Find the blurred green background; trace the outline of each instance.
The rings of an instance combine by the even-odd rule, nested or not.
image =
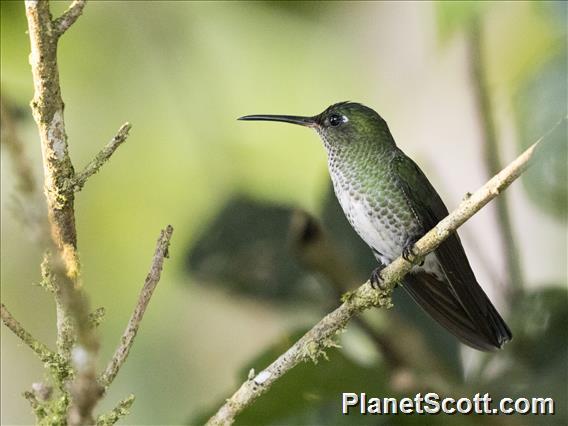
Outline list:
[[[211,226],[235,196],[288,210],[300,209],[327,223],[329,183],[325,154],[316,135],[302,128],[271,123],[242,123],[235,118],[252,113],[316,114],[335,101],[354,100],[374,108],[386,119],[398,145],[418,162],[451,209],[488,179],[483,157],[483,129],[472,83],[471,26],[481,26],[484,67],[501,156],[506,163],[566,114],[566,2],[164,2],[92,2],[59,44],[59,65],[70,151],[76,169],[80,170],[127,120],[134,124],[130,138],[76,198],[76,216],[84,282],[93,307],[104,306],[108,314],[100,327],[102,367],[110,357],[127,322],[148,269],[159,230],[169,223],[176,229],[165,270],[129,358],[97,412],[107,410],[131,392],[138,398],[124,424],[175,424],[199,422],[233,392],[251,366],[259,370],[294,341],[292,336],[315,323],[330,305],[325,280],[294,262],[296,286],[286,289],[289,267],[277,280],[270,274],[260,275],[268,288],[279,283],[284,287],[262,298],[234,286],[214,268],[199,274],[191,260],[205,246],[204,259],[223,252],[226,263],[234,248],[223,244],[225,232],[231,232],[231,244],[250,249],[257,228],[234,225],[230,230]],[[451,386],[448,392],[492,390],[495,396],[556,396],[558,415],[551,419],[506,418],[512,424],[561,424],[566,420],[567,228],[566,123],[553,135],[552,152],[506,192],[525,285],[520,294],[512,298],[494,202],[466,224],[459,232],[480,282],[511,323],[516,340],[498,354],[485,357],[457,345],[436,327],[424,333],[425,348],[438,358],[455,352],[458,376],[436,369]],[[385,397],[401,392],[400,376],[390,376],[388,363],[355,324],[339,338],[344,349],[329,350],[330,359],[314,366],[307,364],[243,415],[242,423],[282,424],[379,423],[386,419],[340,418],[336,409],[342,391],[368,391]],[[1,300],[30,331],[53,347],[55,315],[52,299],[39,286],[42,251],[21,225],[14,166],[3,148],[1,175]],[[34,91],[28,61],[29,44],[23,3],[3,0],[1,7],[1,89],[38,182],[42,173],[38,135],[28,105]],[[26,347],[2,326],[1,424],[29,424],[34,419],[21,393],[44,376],[41,364]],[[404,300],[391,311],[367,316],[377,330],[389,329],[389,315],[404,315]],[[284,240],[268,243],[283,248],[287,220],[280,218],[274,228]],[[239,264],[244,272],[257,268],[254,250]],[[429,371],[431,358],[402,372]],[[467,417],[467,422],[502,424],[494,418]],[[55,17],[64,10],[68,2],[52,2]],[[372,270],[353,266],[362,279]],[[412,418],[396,418],[391,424],[410,423]],[[445,341],[448,347],[428,345],[433,341]],[[438,417],[427,420],[441,424],[449,420]],[[421,323],[407,314],[408,325]],[[295,255],[283,250],[277,258]],[[292,288],[317,290],[292,293]],[[41,204],[29,207],[41,212]]]

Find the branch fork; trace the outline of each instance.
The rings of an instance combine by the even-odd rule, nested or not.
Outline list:
[[[74,0],[60,17],[52,21],[48,0],[26,0],[25,5],[31,49],[30,59],[35,91],[30,105],[38,128],[41,143],[44,173],[44,187],[52,239],[46,238],[52,255],[46,254],[42,266],[42,287],[52,294],[56,302],[57,318],[57,351],[53,351],[26,331],[2,303],[1,316],[3,323],[33,350],[49,371],[57,392],[39,392],[32,386],[34,392],[25,392],[24,396],[28,399],[39,423],[79,425],[95,424],[93,410],[127,358],[147,306],[160,278],[164,260],[168,255],[168,248],[173,229],[170,225],[162,231],[151,266],[136,307],[119,346],[104,373],[98,378],[96,371],[99,343],[96,327],[104,314],[104,309],[98,309],[91,313],[86,295],[81,288],[74,205],[75,193],[82,189],[87,180],[105,164],[120,145],[126,141],[131,127],[129,123],[122,125],[115,136],[80,173],[76,173],[70,157],[64,119],[64,106],[61,94],[57,61],[57,45],[60,37],[77,21],[85,6],[87,0]],[[97,424],[111,425],[126,414],[135,399],[132,395],[119,403],[109,414],[97,417]],[[3,133],[4,127],[5,109],[2,104]]]

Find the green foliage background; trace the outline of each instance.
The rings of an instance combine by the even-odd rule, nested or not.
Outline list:
[[[485,25],[487,68],[503,157],[508,160],[543,133],[566,112],[566,4],[562,2],[508,3],[290,2],[91,2],[75,26],[62,38],[59,51],[60,73],[71,155],[77,170],[87,163],[126,120],[134,125],[129,140],[77,196],[77,222],[84,281],[94,307],[103,305],[108,313],[101,327],[101,366],[110,357],[130,314],[148,268],[158,230],[170,222],[175,228],[169,261],[129,359],[99,410],[107,409],[131,392],[138,396],[127,424],[176,424],[198,418],[227,397],[250,366],[260,369],[271,357],[261,354],[298,329],[310,327],[322,314],[307,303],[281,304],[248,298],[207,284],[186,273],[185,258],[224,203],[237,193],[320,215],[328,187],[325,155],[316,136],[303,129],[271,124],[244,124],[234,119],[249,113],[316,114],[332,103],[348,99],[370,105],[386,118],[399,145],[421,165],[452,209],[467,191],[474,190],[486,180],[481,153],[481,138],[468,71],[467,31],[473,19],[480,18]],[[566,279],[566,127],[557,132],[553,155],[508,191],[528,285],[545,307],[534,315],[548,315],[548,305],[564,316]],[[50,297],[36,286],[42,254],[19,223],[11,159],[2,151],[2,248],[1,268],[2,300],[22,323],[44,341],[54,342],[54,311]],[[23,3],[1,1],[1,96],[17,107],[19,131],[38,181],[42,174],[38,138],[28,105],[34,91],[27,59],[29,49]],[[2,424],[27,424],[33,419],[21,393],[42,376],[41,364],[2,326]],[[511,310],[503,286],[506,275],[492,206],[474,218],[460,233],[485,288],[505,311]],[[341,381],[322,387],[322,395],[306,391],[306,404],[266,398],[277,417],[264,417],[260,400],[257,417],[249,413],[246,422],[317,423],[339,422],[331,405],[313,403],[319,399],[329,404],[342,388]],[[343,368],[315,367],[337,378],[344,371],[355,389],[358,377],[377,373],[377,390],[386,379],[380,359],[351,329],[342,338],[345,350],[332,350],[331,360]],[[522,344],[540,341],[539,327],[528,341],[499,355],[517,382],[526,385],[540,353],[517,365],[512,352],[529,353]],[[294,375],[288,396],[300,394],[294,389],[312,389],[317,376],[308,373]],[[555,297],[537,295],[544,286],[561,290]],[[466,350],[466,373],[475,368],[475,356]],[[67,2],[52,2],[54,16],[64,11]],[[566,375],[563,362],[546,375]],[[524,318],[516,318],[515,325],[523,337]]]

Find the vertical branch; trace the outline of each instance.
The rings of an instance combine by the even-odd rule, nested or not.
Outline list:
[[[31,50],[29,59],[32,71],[35,89],[31,107],[34,118],[37,124],[41,142],[44,171],[44,190],[47,201],[48,213],[53,241],[60,251],[65,264],[67,275],[77,284],[79,272],[79,261],[77,251],[77,240],[74,211],[74,192],[71,183],[74,176],[74,170],[69,154],[63,114],[64,105],[61,95],[57,62],[57,48],[58,34],[54,31],[48,1],[27,0],[25,4]]]
[[[475,100],[483,133],[484,143],[484,161],[489,176],[496,174],[502,167],[502,163],[496,136],[495,124],[493,118],[494,114],[489,93],[483,51],[482,26],[480,21],[477,19],[472,22],[469,32],[469,41],[471,60],[471,77],[473,81]],[[501,241],[505,256],[510,288],[516,293],[520,292],[524,287],[524,278],[521,266],[517,242],[514,234],[509,211],[508,197],[504,196],[497,200],[496,205]]]
[[[58,338],[71,327],[78,343],[68,352],[70,342],[67,338],[64,348],[60,347],[64,355],[70,356],[76,375],[70,387],[71,401],[67,423],[74,425],[93,424],[92,411],[103,391],[96,379],[96,360],[98,352],[98,340],[90,323],[88,315],[89,309],[87,299],[80,289],[79,280],[80,267],[77,246],[74,206],[74,169],[69,155],[67,137],[64,121],[64,106],[61,94],[57,61],[57,45],[59,38],[79,16],[84,6],[84,1],[75,1],[60,20],[52,21],[48,1],[26,0],[25,5],[31,49],[30,60],[34,84],[34,96],[31,102],[31,109],[38,128],[42,149],[45,193],[52,240],[60,256],[54,256],[51,266],[57,283],[57,298],[63,310],[58,313]]]
[[[56,341],[58,353],[62,355],[67,360],[69,360],[72,347],[75,341],[75,333],[73,328],[64,302],[62,288],[59,286],[51,266],[52,261],[50,252],[45,252],[43,260],[41,264],[41,273],[42,277],[41,286],[51,293],[54,297],[56,308],[56,319],[57,337]]]
[[[16,180],[15,193],[10,195],[15,204],[9,207],[15,212],[14,217],[23,224],[26,231],[31,239],[37,241],[43,246],[48,238],[47,223],[43,208],[43,201],[31,162],[26,154],[26,148],[18,133],[16,119],[13,112],[13,105],[4,98],[0,96],[1,110],[1,138],[2,148],[6,149],[12,163]]]
[[[93,410],[105,390],[97,378],[96,368],[99,346],[99,340],[95,330],[97,323],[101,316],[100,310],[91,315],[87,298],[80,285],[80,267],[77,245],[74,204],[75,192],[80,190],[88,179],[96,173],[126,139],[131,126],[128,122],[122,126],[116,135],[87,166],[82,173],[76,174],[70,157],[64,121],[64,105],[61,95],[57,62],[57,46],[59,38],[72,26],[83,12],[87,0],[74,0],[64,14],[53,21],[47,0],[26,0],[25,4],[31,50],[29,61],[31,66],[34,84],[34,96],[31,102],[31,109],[38,128],[42,151],[44,175],[44,192],[46,198],[51,237],[47,244],[50,249],[55,248],[54,256],[46,256],[42,265],[42,286],[53,293],[57,310],[57,352],[50,356],[49,369],[61,395],[41,403],[31,392],[26,395],[38,417],[38,423],[80,425],[95,424]],[[170,225],[162,233],[153,263],[135,311],[122,341],[105,376],[110,384],[127,357],[145,310],[159,279],[173,229]],[[2,321],[41,356],[46,351],[13,319],[2,304]],[[119,404],[109,415],[99,418],[98,423],[111,425],[121,416],[125,415],[134,400],[133,395]]]

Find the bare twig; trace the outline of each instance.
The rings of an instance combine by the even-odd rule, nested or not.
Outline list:
[[[302,361],[316,358],[322,354],[324,349],[333,345],[333,339],[347,324],[354,315],[372,307],[383,307],[387,308],[391,306],[390,297],[393,288],[414,265],[399,257],[382,270],[384,289],[375,292],[368,281],[355,291],[344,296],[342,305],[326,316],[275,361],[253,378],[245,382],[208,421],[207,425],[231,425],[238,414],[261,395],[269,390],[273,383]],[[460,203],[458,207],[418,241],[411,251],[415,254],[410,261],[418,260],[437,248],[446,238],[490,201],[497,196],[524,172],[544,136],[524,152],[471,196]]]
[[[79,17],[81,15],[86,4],[86,0],[74,0],[68,8],[60,17],[53,21],[53,27],[56,37],[60,37],[63,33],[69,29]]]
[[[41,361],[45,363],[53,361],[57,356],[57,354],[51,350],[44,344],[31,335],[12,315],[2,302],[0,309],[1,309],[1,318],[3,323],[7,327],[28,346],[34,351]]]
[[[164,259],[168,257],[168,249],[173,231],[172,225],[168,225],[164,231],[163,229],[157,243],[151,266],[140,294],[136,307],[122,336],[121,341],[108,365],[99,379],[99,383],[104,387],[108,387],[117,375],[119,370],[126,360],[133,343],[144,314],[154,291],[160,279]]]
[[[96,156],[85,168],[82,172],[77,173],[73,181],[74,191],[80,191],[89,177],[98,172],[100,168],[112,155],[121,144],[126,141],[129,132],[131,128],[131,123],[125,123],[120,128],[117,133],[113,138]]]
[[[469,41],[471,56],[471,77],[473,81],[474,91],[484,142],[483,150],[485,166],[489,176],[496,174],[502,167],[501,157],[496,134],[493,109],[489,93],[483,51],[482,29],[480,20],[475,18],[470,27]],[[519,255],[519,249],[511,221],[508,196],[503,196],[495,204],[499,226],[499,235],[501,239],[501,244],[506,262],[509,289],[516,293],[520,292],[524,287],[524,277]]]

